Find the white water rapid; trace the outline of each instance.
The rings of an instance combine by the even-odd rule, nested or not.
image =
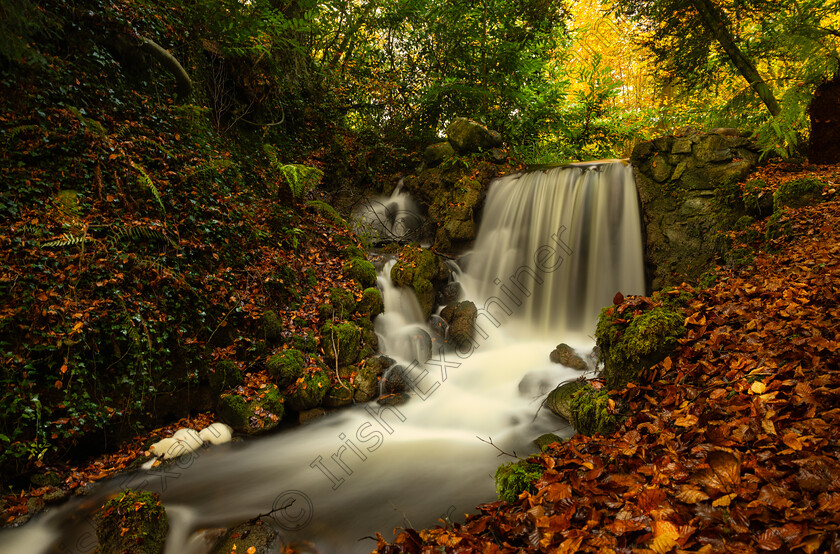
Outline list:
[[[499,450],[525,455],[535,450],[530,442],[544,432],[569,433],[563,421],[539,407],[546,393],[562,381],[578,377],[579,373],[549,361],[548,354],[559,342],[566,342],[585,354],[591,347],[597,313],[617,293],[644,293],[640,223],[630,168],[614,164],[551,170],[507,177],[492,185],[476,244],[460,277],[467,298],[473,299],[480,310],[471,347],[458,351],[446,350],[439,341],[428,343],[431,335],[410,292],[394,288],[387,276],[379,277],[387,311],[375,321],[383,352],[405,367],[413,390],[409,402],[400,406],[358,405],[293,430],[265,438],[209,448],[184,457],[169,467],[111,479],[91,495],[52,509],[24,527],[0,534],[0,552],[91,552],[96,547],[90,512],[106,494],[128,487],[158,491],[171,519],[166,553],[207,552],[208,544],[196,531],[227,526],[278,510],[265,519],[281,528],[288,540],[311,540],[321,552],[347,553],[371,551],[377,530],[388,538],[396,526],[433,526],[441,518],[460,519],[478,503],[495,500],[493,473],[498,465],[513,460]]]

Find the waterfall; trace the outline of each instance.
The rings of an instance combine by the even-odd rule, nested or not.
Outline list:
[[[584,352],[591,348],[597,313],[619,290],[626,294],[644,293],[640,224],[630,169],[618,164],[556,169],[506,177],[492,184],[474,251],[467,258],[461,280],[465,293],[480,309],[472,346],[453,351],[434,338],[410,293],[392,286],[387,263],[378,278],[387,311],[376,320],[382,351],[402,366],[413,391],[407,404],[385,407],[374,402],[342,410],[296,429],[268,437],[214,447],[177,459],[173,465],[118,477],[100,484],[91,496],[70,501],[18,529],[0,533],[0,552],[47,552],[54,545],[66,552],[92,552],[96,544],[91,512],[107,495],[125,488],[143,488],[159,493],[171,522],[166,553],[207,552],[209,545],[200,530],[226,527],[265,513],[264,520],[282,530],[286,540],[311,540],[321,552],[369,552],[376,544],[368,539],[378,531],[387,537],[396,526],[423,527],[461,518],[478,503],[495,500],[493,474],[496,466],[513,459],[501,453],[525,455],[533,451],[532,440],[544,432],[571,433],[565,423],[540,407],[545,394],[559,382],[579,376],[578,372],[550,362],[547,354],[561,341]]]

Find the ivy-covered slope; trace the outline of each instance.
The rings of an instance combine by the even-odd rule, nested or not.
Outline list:
[[[4,3],[4,30],[10,34],[0,51],[0,399],[0,473],[6,483],[48,466],[112,449],[119,440],[215,406],[219,394],[210,383],[220,360],[231,361],[244,372],[261,370],[270,353],[291,345],[295,337],[315,337],[324,320],[317,308],[328,300],[331,285],[362,291],[344,272],[342,251],[356,240],[340,219],[323,204],[306,204],[318,195],[311,189],[326,169],[323,184],[335,188],[346,182],[355,162],[342,160],[337,172],[332,146],[343,152],[355,137],[328,123],[323,114],[300,99],[318,88],[305,71],[295,75],[282,71],[288,56],[260,57],[259,44],[249,42],[257,28],[226,28],[208,3],[85,0],[71,3],[47,1],[36,5],[25,2]],[[261,320],[268,309],[279,314],[279,335],[267,341]],[[321,370],[317,342],[310,344],[309,371]],[[166,44],[178,69],[153,49]],[[260,379],[243,385],[258,395]]]

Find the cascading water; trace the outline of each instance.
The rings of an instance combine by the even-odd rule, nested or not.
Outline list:
[[[640,225],[631,171],[620,164],[568,168],[506,177],[495,183],[490,190],[478,240],[461,279],[467,296],[480,308],[472,343],[458,350],[447,350],[426,327],[414,297],[391,284],[386,264],[379,281],[387,311],[375,321],[383,352],[401,365],[412,390],[410,401],[400,406],[358,405],[294,430],[263,439],[214,447],[176,460],[174,465],[109,480],[90,496],[49,511],[37,521],[0,535],[0,552],[42,552],[58,541],[61,552],[89,552],[95,548],[91,511],[106,496],[126,487],[158,491],[171,520],[166,552],[207,552],[208,544],[197,530],[228,526],[264,514],[292,540],[311,540],[321,552],[368,552],[375,543],[360,539],[401,526],[424,527],[449,518],[456,519],[478,503],[495,499],[492,476],[496,466],[510,460],[499,452],[529,453],[531,441],[542,433],[565,427],[561,421],[539,407],[545,393],[561,381],[578,377],[577,372],[548,361],[548,353],[561,340],[581,349],[590,349],[597,311],[619,290],[628,294],[643,293]]]

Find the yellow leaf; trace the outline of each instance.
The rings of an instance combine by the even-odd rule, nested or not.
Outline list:
[[[751,384],[750,389],[750,393],[759,395],[764,394],[766,389],[766,385],[760,381],[756,381]]]
[[[690,414],[689,415],[682,417],[676,419],[675,424],[680,427],[691,427],[695,425],[699,422],[699,418],[696,415]]]
[[[247,551],[248,554],[255,554],[256,550],[257,549],[253,546],[252,546],[248,548]]]
[[[721,497],[713,501],[712,504],[715,507],[721,507],[721,506],[725,507],[729,506],[731,502],[737,495],[736,493],[731,493]]]
[[[77,322],[74,326],[72,330],[74,332],[78,331],[79,330],[83,327],[83,323],[81,322]]]

